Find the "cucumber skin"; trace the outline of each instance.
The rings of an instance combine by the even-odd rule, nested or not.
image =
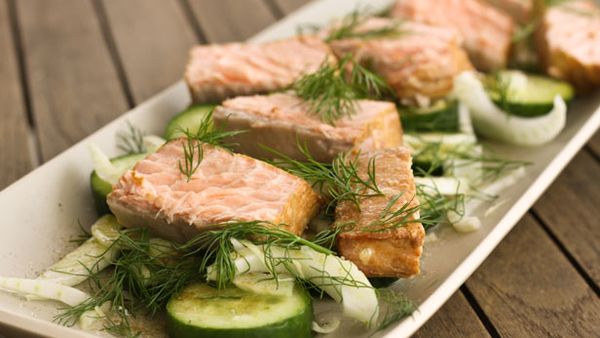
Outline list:
[[[188,129],[191,131],[198,126],[181,126],[180,123],[183,122],[189,122],[188,119],[192,119],[197,115],[202,114],[202,118],[203,117],[215,108],[217,104],[196,104],[192,105],[185,110],[179,113],[170,119],[166,126],[164,134],[164,138],[168,141],[181,136],[180,131],[181,128]]]
[[[108,183],[100,178],[94,170],[90,175],[90,186],[92,191],[96,212],[97,210],[98,215],[102,215],[107,214],[111,212],[107,204],[106,199],[107,195],[112,191],[112,186]]]
[[[90,186],[92,193],[94,201],[95,208],[99,216],[112,213],[106,201],[107,196],[112,190],[112,185],[109,183],[103,180],[97,175],[95,169],[90,175]],[[123,160],[132,157],[140,157],[139,161],[140,160],[147,155],[145,154],[127,154],[110,159],[111,162]]]
[[[308,305],[303,312],[290,319],[264,326],[254,328],[240,329],[221,329],[203,328],[185,323],[171,315],[167,307],[167,328],[170,338],[235,338],[239,337],[250,338],[308,338],[312,337],[312,324],[313,316],[311,299],[305,291],[301,291]]]
[[[446,102],[443,108],[433,110],[427,113],[418,113],[402,110],[400,115],[402,126],[406,132],[459,132],[460,127],[459,125],[458,102],[459,101],[454,100]]]

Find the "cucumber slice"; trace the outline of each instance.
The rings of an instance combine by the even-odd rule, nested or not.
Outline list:
[[[574,90],[572,86],[566,82],[541,76],[527,74],[520,71],[501,71],[494,75],[488,75],[484,80],[486,91],[489,96],[497,107],[510,114],[523,117],[538,117],[548,114],[554,108],[554,99],[558,94],[564,101],[569,102],[574,97]]]
[[[167,305],[167,325],[169,336],[174,338],[217,337],[221,338],[246,337],[250,338],[311,337],[312,309],[311,298],[300,288],[296,287],[290,296],[279,296],[258,294],[231,287],[219,290],[208,285],[199,283],[190,285],[171,298]]]
[[[96,208],[99,215],[110,213],[106,200],[107,195],[112,191],[112,185],[98,176],[95,170],[90,174],[90,183]],[[126,171],[134,166],[138,162],[148,155],[144,153],[145,154],[133,154],[117,157],[110,160],[111,164],[124,173]]]
[[[215,105],[211,104],[204,104],[200,105],[193,105],[188,108],[171,119],[167,125],[165,132],[165,139],[170,140],[184,136],[183,131],[187,129],[188,130],[193,131],[197,130],[204,118],[214,109]]]
[[[405,131],[410,132],[458,132],[460,125],[458,110],[458,100],[451,100],[441,99],[432,104],[430,107],[422,108],[414,108],[410,107],[400,108],[402,125]]]
[[[553,100],[553,108],[547,115],[536,117],[521,117],[512,115],[499,109],[490,99],[486,93],[483,85],[474,73],[466,72],[457,77],[454,88],[454,93],[471,111],[473,122],[476,132],[491,139],[514,145],[533,146],[544,144],[555,138],[562,130],[566,123],[566,103],[559,94]]]

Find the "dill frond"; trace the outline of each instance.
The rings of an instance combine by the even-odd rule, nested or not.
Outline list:
[[[325,40],[327,42],[344,39],[369,39],[395,37],[402,35],[404,32],[400,29],[401,25],[401,21],[394,21],[388,25],[376,29],[366,30],[361,30],[360,27],[369,17],[357,10],[355,10],[340,21],[338,25],[334,26],[329,33]]]
[[[132,154],[143,153],[147,151],[143,141],[143,137],[145,136],[145,132],[131,123],[132,122],[127,121],[127,131],[117,133],[117,146],[119,149],[127,154]]]
[[[224,131],[215,127],[213,119],[213,113],[211,110],[203,119],[196,130],[192,131],[188,129],[181,129],[181,132],[186,136],[183,144],[184,156],[184,162],[180,160],[178,164],[180,172],[186,176],[188,183],[193,175],[197,170],[203,158],[203,144],[208,144],[221,147],[228,149],[233,145],[224,142],[226,139],[244,132],[244,130]]]
[[[360,208],[359,201],[360,198],[384,195],[377,184],[376,177],[376,164],[374,158],[369,159],[366,178],[359,174],[358,167],[358,160],[359,154],[353,155],[342,153],[335,158],[332,163],[325,163],[317,161],[310,153],[307,147],[298,143],[299,148],[306,160],[296,160],[274,149],[264,146],[262,147],[273,154],[275,158],[269,162],[282,169],[307,181],[329,199],[327,209],[330,210],[338,203],[345,200],[350,201]]]
[[[374,329],[373,334],[386,329],[393,324],[410,315],[416,310],[416,305],[403,294],[397,291],[395,291],[389,288],[385,288],[381,289],[378,289],[378,298],[380,303],[380,307],[383,311],[383,314],[380,314],[380,319]]]
[[[324,122],[332,124],[337,120],[345,116],[353,116],[356,112],[356,99],[381,99],[387,96],[392,96],[393,92],[384,80],[378,75],[353,60],[351,55],[344,55],[337,64],[333,64],[326,59],[316,72],[304,75],[293,83],[290,88],[296,95],[306,101],[312,113],[319,115]]]

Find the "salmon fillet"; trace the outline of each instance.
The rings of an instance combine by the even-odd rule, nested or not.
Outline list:
[[[402,134],[398,112],[394,104],[390,102],[366,100],[357,100],[356,105],[356,114],[336,120],[333,125],[321,121],[320,117],[309,112],[308,104],[298,97],[287,93],[279,93],[271,95],[239,97],[227,100],[214,110],[213,117],[217,126],[226,130],[245,130],[245,132],[235,136],[227,141],[235,144],[235,151],[259,158],[272,158],[273,154],[260,146],[263,145],[276,150],[292,158],[300,160],[305,158],[297,144],[306,145],[311,155],[320,162],[331,162],[337,154],[355,149],[369,150],[400,145],[402,141]]]
[[[586,91],[600,86],[600,9],[591,1],[570,1],[562,4],[549,7],[544,15],[542,22],[536,35],[537,44],[545,70],[551,76],[571,82],[579,91]]]
[[[216,224],[231,221],[252,221],[256,220],[287,224],[285,229],[296,234],[301,234],[310,219],[315,215],[320,205],[320,199],[307,182],[280,169],[255,159],[206,144],[202,145],[203,158],[190,181],[180,172],[179,165],[184,156],[183,144],[188,141],[183,138],[171,141],[141,161],[131,170],[122,176],[107,199],[108,205],[120,223],[127,227],[147,227],[157,235],[175,241],[183,242],[192,238],[200,232],[214,228]]]
[[[487,2],[491,4],[500,9],[509,15],[517,22],[521,24],[525,24],[529,23],[533,16],[534,8],[534,0],[487,0]]]
[[[454,29],[460,32],[464,40],[464,46],[472,62],[477,69],[485,71],[497,70],[506,66],[509,56],[514,27],[514,22],[509,16],[490,5],[478,0],[398,0],[391,12],[393,17]]]
[[[428,99],[444,97],[452,90],[453,80],[456,75],[472,68],[467,56],[460,46],[461,40],[457,33],[446,29],[415,23],[404,22],[399,25],[400,34],[391,36],[365,39],[357,38],[350,38],[331,41],[330,45],[338,58],[351,53],[358,62],[365,65],[384,78],[404,103],[420,103],[427,104]],[[369,18],[356,29],[360,32],[371,31],[390,26],[394,21],[382,18]]]
[[[228,97],[253,94],[274,91],[286,87],[302,74],[314,72],[328,58],[332,60],[329,47],[317,37],[305,36],[299,36],[293,38],[261,44],[239,43],[218,44],[197,46],[191,49],[189,61],[186,68],[184,77],[192,96],[192,100],[196,103],[219,102]]]
[[[418,206],[415,184],[411,168],[412,161],[410,151],[404,147],[397,147],[361,154],[358,161],[359,172],[366,177],[370,158],[375,158],[375,172],[377,185],[384,195],[380,196],[362,198],[359,202],[360,209],[353,203],[349,201],[343,201],[338,204],[335,211],[336,218],[335,222],[336,226],[350,225],[351,230],[343,232],[338,236],[338,249],[340,254],[353,262],[369,277],[409,277],[419,273],[419,259],[421,255],[424,241],[425,232],[421,223],[415,222],[410,222],[401,227],[379,231],[373,230],[390,225],[377,223],[388,204],[394,203],[390,210],[408,210]],[[405,212],[399,219],[404,215],[408,219],[413,219],[418,216],[418,212],[413,213]]]

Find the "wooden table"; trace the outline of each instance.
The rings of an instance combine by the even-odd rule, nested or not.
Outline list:
[[[308,1],[298,0],[0,0],[0,188],[4,187],[124,112],[181,78],[189,47],[198,43],[236,41],[246,39]],[[477,271],[448,302],[415,336],[421,337],[464,336],[488,336],[539,337],[544,336],[589,337],[600,334],[600,134],[596,134],[551,187]]]

